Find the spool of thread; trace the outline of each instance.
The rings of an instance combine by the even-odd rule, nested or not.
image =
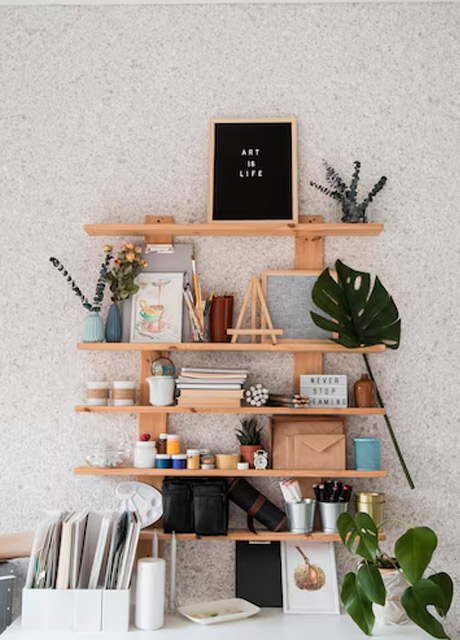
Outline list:
[[[135,619],[135,626],[140,629],[147,630],[155,630],[161,628],[164,623],[165,578],[165,561],[161,558],[143,558],[138,561],[137,568],[136,598]]]

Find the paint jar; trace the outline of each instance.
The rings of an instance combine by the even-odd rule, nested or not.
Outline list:
[[[380,470],[380,438],[354,438],[354,454],[355,470],[362,471],[376,471]]]
[[[174,454],[171,456],[172,462],[172,468],[175,469],[184,469],[186,468],[187,460],[187,455],[185,454]]]
[[[170,455],[177,454],[181,453],[181,449],[180,436],[173,434],[168,434],[166,444],[166,453]]]
[[[215,469],[215,464],[201,464],[201,469],[204,470],[210,470]]]
[[[134,452],[134,468],[153,468],[155,467],[157,451],[155,447],[155,441],[137,441]]]
[[[136,384],[134,382],[124,381],[113,381],[113,390],[112,394],[114,406],[129,406],[134,405],[135,401],[136,388]]]
[[[160,433],[159,435],[159,439],[157,445],[157,452],[160,454],[166,454],[166,445],[168,434],[166,433]]]
[[[171,468],[171,456],[167,454],[157,454],[156,457],[156,468],[161,469],[166,469]]]
[[[187,469],[197,470],[200,469],[200,450],[196,449],[188,449],[187,452]]]
[[[215,457],[213,453],[212,453],[210,449],[201,449],[200,452],[200,461],[201,465],[208,465],[204,468],[213,468],[208,466],[210,465],[215,466]]]
[[[248,470],[249,468],[249,463],[247,462],[238,462],[237,465],[237,469],[240,470]]]
[[[86,387],[86,402],[88,406],[104,406],[108,404],[109,390],[109,382],[103,381],[96,381],[92,382],[87,382]]]

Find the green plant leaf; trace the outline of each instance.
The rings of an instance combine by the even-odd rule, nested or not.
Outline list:
[[[416,527],[410,529],[397,540],[395,546],[395,555],[399,564],[410,584],[413,584],[420,580],[430,561],[433,553],[437,545],[437,538],[435,533],[427,527]]]
[[[412,621],[432,636],[436,638],[449,638],[440,622],[427,610],[427,606],[432,605],[438,610],[444,611],[447,605],[445,593],[440,585],[428,579],[421,579],[412,586],[407,588],[403,593],[401,598],[401,602],[407,614]]]
[[[356,271],[337,259],[336,268],[338,278],[337,283],[332,277],[327,269],[320,275],[313,288],[312,299],[319,308],[331,317],[333,321],[322,317],[314,312],[310,312],[314,323],[325,330],[337,332],[338,336],[334,341],[348,348],[354,348],[379,344],[385,344],[388,348],[395,349],[399,347],[400,339],[401,323],[398,310],[393,300],[377,277],[371,291],[371,278],[369,273]]]
[[[341,600],[347,612],[353,620],[366,635],[371,635],[375,622],[375,618],[372,607],[372,603],[368,598],[358,582],[355,574],[351,572],[346,574],[342,582],[341,593]]]
[[[453,584],[452,580],[448,574],[444,572],[439,573],[435,574],[428,577],[428,581],[429,579],[440,587],[444,594],[445,600],[445,604],[443,608],[437,608],[438,613],[442,616],[446,616],[450,608],[452,602],[453,596]]]
[[[371,602],[384,606],[385,604],[386,590],[380,572],[374,564],[362,564],[357,573],[357,580],[361,588]]]
[[[365,513],[357,513],[354,519],[348,512],[340,515],[337,521],[337,527],[343,543],[350,552],[358,554],[367,561],[375,563],[378,550],[378,528],[370,516]],[[353,544],[357,541],[356,549],[353,552]]]

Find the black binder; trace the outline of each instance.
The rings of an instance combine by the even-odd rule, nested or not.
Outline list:
[[[280,542],[236,542],[236,596],[247,600],[260,607],[282,607],[282,590]]]

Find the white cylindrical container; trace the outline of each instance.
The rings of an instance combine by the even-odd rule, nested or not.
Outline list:
[[[134,468],[153,468],[155,467],[157,451],[155,447],[155,441],[137,441],[134,452]]]
[[[136,387],[136,383],[129,381],[113,381],[113,406],[127,406],[134,405],[135,401]]]
[[[88,406],[104,406],[108,404],[109,388],[109,382],[103,381],[94,381],[86,383],[86,401]]]
[[[138,561],[137,568],[136,597],[135,620],[135,626],[140,629],[147,630],[155,630],[161,628],[164,623],[165,578],[165,563],[164,559],[158,558],[143,558]]]

